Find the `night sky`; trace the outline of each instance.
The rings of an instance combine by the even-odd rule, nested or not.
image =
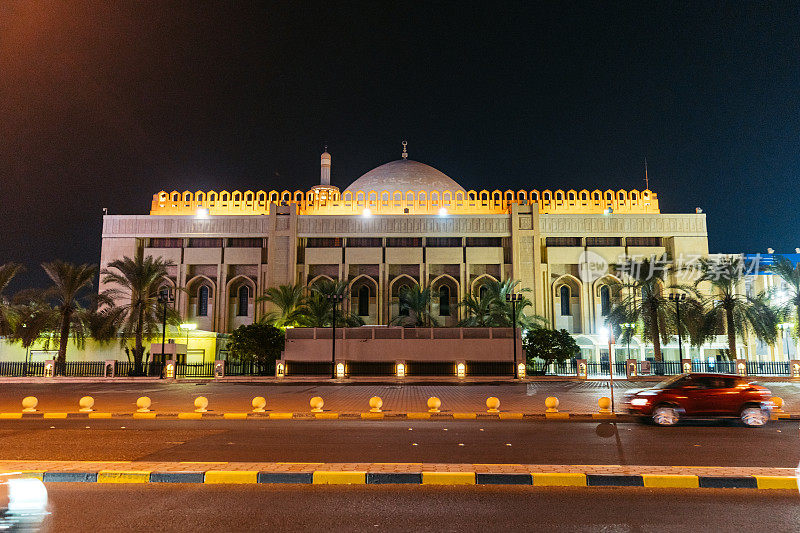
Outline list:
[[[99,263],[102,207],[112,214],[147,214],[153,194],[160,190],[308,188],[319,181],[319,156],[326,142],[333,158],[332,182],[343,188],[372,167],[400,157],[402,139],[408,139],[410,158],[433,165],[468,188],[643,188],[644,158],[648,161],[651,188],[659,195],[662,212],[707,212],[711,252],[792,252],[800,243],[797,236],[800,109],[800,4],[795,2],[575,3],[312,2],[46,2],[2,0],[0,8],[0,260],[24,262],[30,270],[17,285],[45,282],[37,264],[56,258],[77,262]]]

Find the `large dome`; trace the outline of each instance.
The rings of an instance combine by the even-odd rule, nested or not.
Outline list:
[[[405,193],[409,191],[449,191],[454,192],[459,190],[464,191],[463,187],[442,172],[426,164],[407,159],[400,159],[377,167],[361,176],[344,190],[354,192],[361,191],[367,193],[371,191],[387,191],[391,192],[398,191]]]

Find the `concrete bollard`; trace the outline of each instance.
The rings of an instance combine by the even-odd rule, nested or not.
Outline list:
[[[783,408],[784,402],[782,398],[780,397],[774,397],[770,398],[770,400],[774,405],[773,413],[782,413],[784,412]]]
[[[432,413],[436,413],[440,412],[441,402],[440,398],[434,397],[430,397],[427,401],[428,411]]]
[[[559,400],[555,397],[547,397],[545,401],[546,413],[558,413]]]
[[[486,399],[487,413],[499,413],[499,408],[500,402],[497,397],[490,397]]]
[[[95,402],[92,396],[85,396],[79,399],[79,412],[90,412],[94,411],[93,406]]]
[[[324,401],[321,397],[317,396],[311,398],[310,403],[311,408],[311,412],[318,413],[323,412]]]
[[[381,408],[383,404],[383,402],[381,398],[377,396],[374,396],[369,399],[370,412],[377,413],[382,412]]]
[[[266,400],[264,397],[253,397],[251,404],[253,408],[251,412],[260,413],[265,412]]]
[[[194,404],[195,408],[195,412],[200,413],[207,412],[208,400],[205,396],[199,396],[195,399]]]
[[[137,412],[144,413],[150,412],[151,400],[148,396],[144,396],[138,398],[136,402]]]
[[[602,397],[598,399],[599,413],[604,414],[611,414],[611,399],[608,397]]]
[[[38,404],[38,399],[32,395],[27,397],[23,398],[22,402],[23,412],[36,412],[36,408]]]

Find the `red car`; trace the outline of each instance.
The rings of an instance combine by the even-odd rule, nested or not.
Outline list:
[[[737,417],[747,426],[764,426],[769,420],[772,407],[771,392],[766,388],[747,381],[744,377],[735,375],[703,373],[693,373],[673,376],[650,389],[643,390],[630,395],[626,399],[628,410],[631,414],[650,419],[658,425],[674,425],[683,417],[709,418],[714,417]]]

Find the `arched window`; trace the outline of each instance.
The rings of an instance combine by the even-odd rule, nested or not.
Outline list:
[[[247,285],[241,285],[238,290],[238,303],[237,316],[248,316],[249,298],[249,289]]]
[[[482,300],[488,297],[488,287],[485,285],[481,285],[479,289],[479,298]]]
[[[601,312],[602,316],[606,316],[609,314],[611,305],[610,290],[609,286],[603,285],[600,289]]]
[[[562,285],[560,289],[560,294],[561,316],[571,316],[570,302],[571,292],[569,287],[566,285]]]
[[[446,285],[442,285],[439,290],[439,316],[450,316],[450,288]]]
[[[198,291],[197,301],[197,316],[208,316],[208,303],[210,291],[209,287],[206,285],[201,285]]]
[[[369,316],[369,305],[370,293],[369,288],[365,285],[360,288],[358,292],[358,316]]]

